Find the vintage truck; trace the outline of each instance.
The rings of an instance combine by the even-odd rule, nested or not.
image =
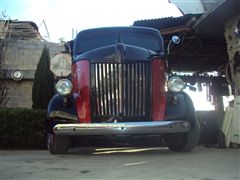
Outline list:
[[[48,131],[48,148],[51,154],[59,154],[67,152],[70,144],[71,137],[98,136],[117,136],[146,135],[160,135],[168,148],[174,151],[191,151],[198,143],[200,131],[200,127],[195,115],[195,110],[192,102],[190,98],[183,90],[187,85],[181,78],[171,75],[166,59],[163,38],[157,30],[151,28],[137,27],[111,27],[109,28],[99,28],[80,31],[74,41],[72,51],[71,74],[66,77],[60,77],[55,87],[57,93],[50,101],[48,109],[47,127]]]

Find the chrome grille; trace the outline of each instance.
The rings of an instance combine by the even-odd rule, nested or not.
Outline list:
[[[137,63],[121,63],[123,64],[115,63],[91,63],[91,83],[92,91],[93,117],[104,117],[121,116],[128,117],[145,118],[149,116],[150,94],[150,81],[151,83],[150,74],[150,62],[139,62]]]

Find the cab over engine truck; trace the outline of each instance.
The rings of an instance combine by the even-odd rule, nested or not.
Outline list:
[[[186,85],[182,79],[176,76],[170,76],[165,57],[164,46],[162,37],[158,31],[152,28],[134,27],[112,27],[110,28],[100,28],[85,30],[78,33],[73,46],[72,53],[71,76],[61,78],[56,84],[56,94],[49,103],[47,123],[48,128],[48,148],[51,154],[59,154],[67,152],[70,144],[70,140],[72,136],[82,137],[92,135],[96,136],[141,135],[151,135],[156,134],[161,135],[166,145],[170,150],[177,151],[192,151],[197,144],[199,139],[200,128],[195,116],[195,110],[192,102],[190,98],[183,90]]]

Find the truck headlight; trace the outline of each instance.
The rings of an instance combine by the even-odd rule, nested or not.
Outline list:
[[[66,79],[62,79],[58,81],[55,87],[56,90],[59,95],[64,96],[70,95],[72,91],[73,87],[73,86],[70,80]]]
[[[173,92],[179,92],[183,90],[184,88],[185,90],[186,84],[180,77],[174,76],[172,77],[168,80],[167,87],[169,88],[167,89]]]

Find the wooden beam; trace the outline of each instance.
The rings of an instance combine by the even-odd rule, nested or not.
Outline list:
[[[163,35],[167,35],[176,33],[180,32],[184,32],[189,31],[192,29],[183,25],[180,26],[178,26],[170,28],[162,29],[160,31],[162,36]]]

